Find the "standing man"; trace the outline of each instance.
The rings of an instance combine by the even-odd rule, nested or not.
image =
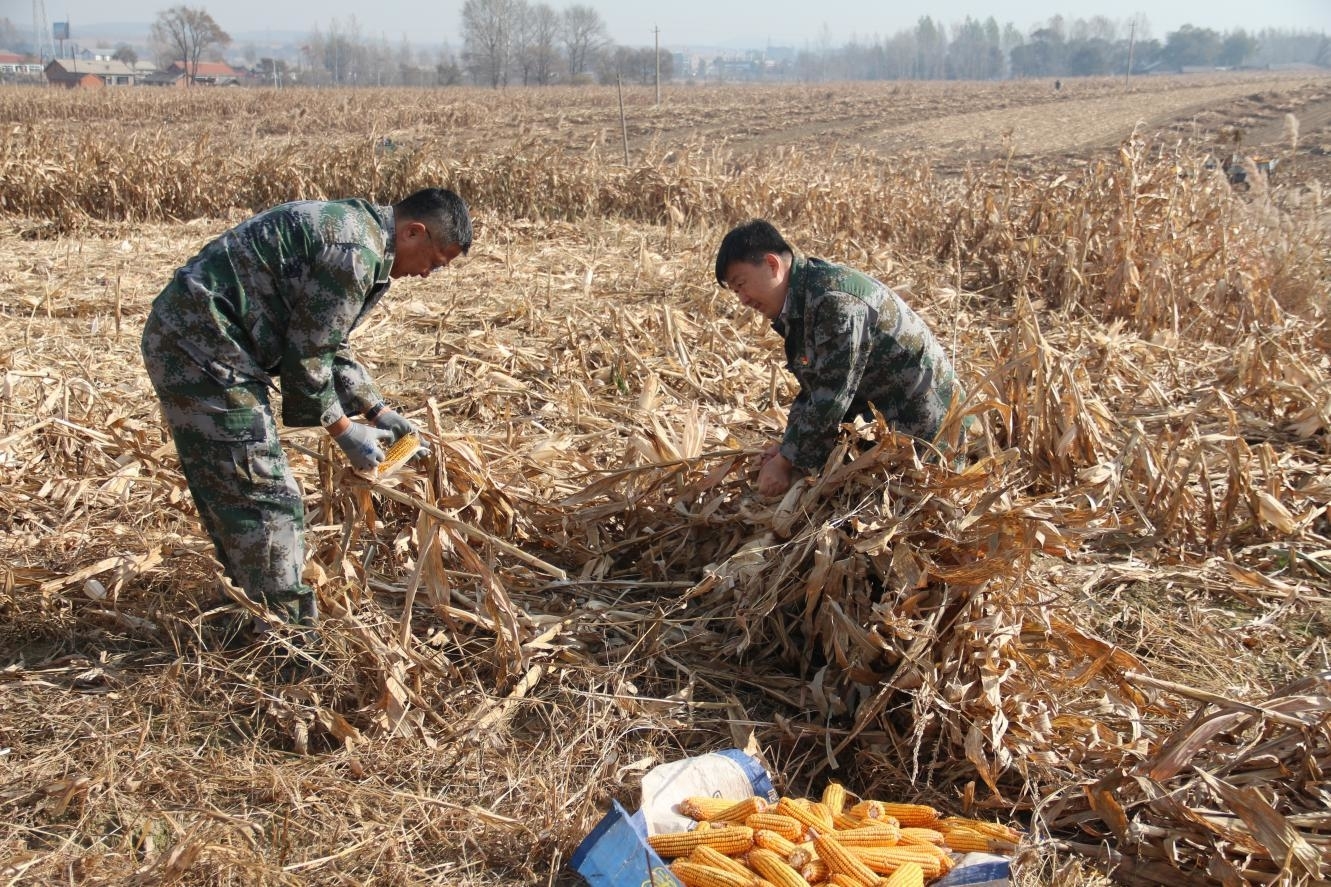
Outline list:
[[[467,205],[451,190],[430,188],[419,191],[389,207],[358,199],[292,202],[266,210],[219,236],[179,269],[154,302],[142,336],[142,353],[198,512],[228,576],[254,601],[291,623],[314,625],[318,616],[314,591],[302,581],[304,549],[302,497],[280,444],[269,392],[280,379],[283,424],[293,427],[323,426],[357,470],[370,471],[385,458],[383,446],[414,430],[412,423],[386,406],[367,370],[352,358],[347,337],[382,298],[393,277],[426,276],[469,251],[473,236]],[[352,421],[358,414],[371,424]]]
[[[740,303],[764,315],[785,341],[787,367],[796,377],[801,388],[789,411],[784,438],[764,452],[757,488],[764,497],[781,495],[791,486],[794,470],[810,473],[820,470],[833,449],[842,423],[860,415],[871,419],[871,404],[894,430],[931,442],[959,389],[950,360],[921,318],[886,285],[857,270],[802,255],[789,245],[772,224],[759,218],[734,227],[722,241],[715,264],[716,281],[737,294]]]

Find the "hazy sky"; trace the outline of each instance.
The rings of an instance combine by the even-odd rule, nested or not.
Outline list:
[[[1059,13],[1069,20],[1099,15],[1124,23],[1136,15],[1145,15],[1153,37],[1161,38],[1186,23],[1222,31],[1268,27],[1331,30],[1331,0],[1157,0],[1134,6],[1113,0],[988,0],[933,0],[917,4],[886,0],[728,0],[669,0],[659,3],[619,0],[578,0],[600,11],[616,43],[651,46],[653,26],[660,26],[662,45],[676,47],[718,45],[803,45],[816,42],[824,32],[839,44],[854,36],[886,36],[911,27],[923,14],[949,25],[970,17],[1015,24],[1023,33]],[[332,18],[344,23],[354,14],[364,35],[399,41],[405,33],[413,42],[460,42],[459,14],[464,0],[272,0],[184,0],[186,5],[206,8],[223,28],[233,33],[265,30],[308,31],[317,23],[324,29]],[[45,0],[47,22],[70,20],[74,41],[80,38],[80,25],[104,22],[149,22],[160,11],[182,0]],[[0,0],[0,13],[21,29],[32,28],[32,5],[25,0]],[[557,10],[574,0],[547,0]]]

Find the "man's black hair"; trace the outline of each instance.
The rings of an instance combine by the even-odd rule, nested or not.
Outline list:
[[[423,223],[441,249],[449,245],[457,245],[463,255],[467,254],[472,243],[472,227],[468,209],[464,201],[452,190],[437,188],[428,188],[417,191],[394,205],[395,218],[403,218]]]
[[[716,279],[722,286],[726,285],[725,275],[730,266],[738,261],[757,265],[765,254],[793,254],[793,249],[770,222],[762,219],[752,219],[733,228],[723,239],[717,256],[715,269]]]

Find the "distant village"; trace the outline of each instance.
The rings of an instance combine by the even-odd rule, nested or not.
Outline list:
[[[51,85],[75,89],[97,89],[112,86],[141,86],[182,87],[193,84],[215,86],[240,84],[254,79],[254,73],[219,61],[202,61],[195,63],[176,61],[163,70],[148,61],[128,62],[88,53],[72,58],[54,59],[43,65],[14,53],[0,51],[0,80],[42,80]]]

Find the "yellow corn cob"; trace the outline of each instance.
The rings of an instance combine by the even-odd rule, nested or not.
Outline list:
[[[677,809],[680,814],[698,821],[710,821],[723,811],[739,803],[741,799],[731,798],[719,798],[707,796],[692,796],[684,799],[677,804]]]
[[[931,828],[915,826],[900,828],[900,842],[904,844],[916,844],[925,843],[937,845],[943,845],[944,833]]]
[[[797,845],[792,850],[787,857],[787,861],[796,869],[801,869],[807,864],[817,859],[816,851],[814,849],[811,840]]]
[[[825,861],[814,858],[798,867],[801,875],[812,885],[824,883],[829,879],[831,872]]]
[[[853,815],[847,812],[834,815],[833,819],[835,828],[839,831],[855,829],[866,825],[882,823],[890,821],[893,824],[897,824],[895,820],[883,819],[867,819],[863,817]]]
[[[838,872],[833,872],[824,883],[831,887],[867,887],[862,881],[850,875]],[[875,880],[874,884],[878,883]]]
[[[940,820],[939,827],[945,832],[954,828],[966,828],[984,835],[1014,844],[1018,844],[1022,837],[1021,833],[1003,824],[959,817],[947,817]]]
[[[883,820],[887,815],[884,808],[884,802],[873,800],[862,800],[851,806],[847,812],[853,816],[869,820]]]
[[[746,826],[728,825],[724,827],[712,828],[699,827],[689,831],[652,835],[648,837],[648,843],[662,858],[671,859],[687,855],[698,846],[704,845],[709,846],[726,855],[733,855],[747,851],[753,844],[753,829]]]
[[[743,863],[722,853],[714,848],[706,845],[699,845],[685,859],[690,862],[730,871],[742,875],[751,875],[752,873]]]
[[[829,834],[815,834],[813,841],[815,849],[820,859],[826,862],[831,872],[844,874],[860,881],[865,885],[874,885],[878,879],[878,874],[859,857]]]
[[[398,470],[410,460],[421,446],[420,436],[414,432],[404,435],[387,448],[384,461],[377,466],[375,472],[376,477],[382,478],[390,475]]]
[[[746,818],[745,825],[755,830],[767,829],[776,832],[793,841],[798,841],[802,838],[806,828],[805,824],[799,820],[782,814],[770,813],[755,813]]]
[[[842,784],[830,781],[825,787],[821,799],[834,818],[844,812],[847,799],[847,792]]]
[[[788,859],[790,855],[798,846],[795,842],[781,834],[769,829],[759,829],[754,832],[754,845],[759,848],[770,850],[777,853],[784,858]]]
[[[815,801],[809,803],[809,808],[823,823],[824,829],[830,830],[835,828],[834,817],[829,807],[821,801]]]
[[[686,887],[756,887],[759,879],[752,873],[739,874],[735,872],[690,862],[679,858],[668,866],[670,870]]]
[[[894,873],[881,883],[880,887],[923,887],[925,879],[924,873],[920,866],[912,862],[905,862]]]
[[[893,824],[884,822],[848,830],[834,832],[834,836],[844,846],[858,845],[863,846],[894,846],[898,844],[902,834],[906,831]]]
[[[747,817],[753,814],[767,812],[769,805],[765,798],[753,796],[748,798],[741,800],[722,810],[712,817],[712,821],[722,821],[743,824]]]
[[[956,827],[947,830],[944,834],[944,845],[953,850],[963,852],[977,851],[990,852],[1010,852],[1016,849],[1016,843],[984,834],[970,828]]]
[[[824,831],[831,831],[835,827],[831,815],[825,815],[826,808],[819,805],[801,801],[787,797],[781,797],[776,806],[776,812],[797,820],[809,828]]]
[[[926,876],[931,879],[939,876],[944,871],[940,856],[947,856],[937,848],[920,846],[875,847],[861,847],[852,845],[844,849],[869,869],[878,874],[890,875],[905,862],[913,862],[920,866]]]
[[[850,814],[873,819],[880,819],[884,817],[893,817],[903,826],[909,827],[914,826],[931,827],[937,824],[939,820],[938,810],[927,805],[871,801],[863,801],[851,806]]]
[[[755,848],[748,853],[748,861],[753,870],[776,887],[810,887],[809,883],[777,853],[763,848]]]

